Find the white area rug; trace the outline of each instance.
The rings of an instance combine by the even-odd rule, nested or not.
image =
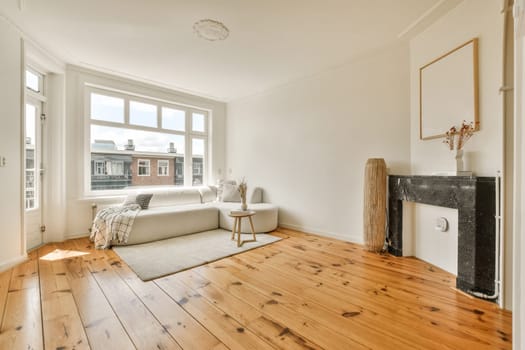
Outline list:
[[[231,231],[218,229],[184,236],[142,244],[126,246],[114,246],[113,249],[143,281],[147,281],[211,262],[281,240],[281,238],[267,234],[256,234],[257,241],[244,243],[241,247],[237,247],[237,241],[231,241]],[[241,234],[241,240],[248,240],[252,238],[252,234]]]

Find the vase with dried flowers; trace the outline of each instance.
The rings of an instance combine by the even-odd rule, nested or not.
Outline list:
[[[246,197],[247,191],[247,185],[245,179],[243,178],[240,182],[237,188],[241,198],[241,210],[246,211],[247,209]]]
[[[467,141],[473,136],[475,129],[473,122],[468,123],[464,120],[458,130],[454,125],[445,133],[445,139],[442,143],[446,143],[451,151],[456,151],[455,157],[456,161],[456,172],[463,172],[463,148]]]

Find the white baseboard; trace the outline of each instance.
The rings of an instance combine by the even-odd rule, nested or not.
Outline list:
[[[338,233],[329,232],[313,228],[292,224],[283,223],[279,223],[279,227],[291,229],[307,233],[310,233],[322,236],[333,238],[340,240],[358,244],[365,244],[363,238],[359,236],[350,236],[342,235]]]
[[[81,234],[76,234],[66,235],[64,238],[64,240],[74,239],[88,237],[90,236],[90,233],[79,233]]]
[[[9,260],[0,264],[0,272],[2,272],[11,268],[19,264],[28,260],[27,254],[22,256],[19,256],[15,258]]]

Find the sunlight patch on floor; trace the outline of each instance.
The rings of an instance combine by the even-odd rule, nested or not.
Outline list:
[[[52,261],[71,258],[91,254],[87,252],[86,252],[70,250],[65,250],[57,249],[53,251],[40,258],[41,260]]]

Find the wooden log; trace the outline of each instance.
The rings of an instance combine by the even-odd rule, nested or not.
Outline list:
[[[384,246],[386,230],[385,226],[386,220],[386,165],[384,159],[380,158],[367,159],[365,170],[364,193],[364,214],[363,218],[364,228],[364,239],[367,250],[380,253]]]

